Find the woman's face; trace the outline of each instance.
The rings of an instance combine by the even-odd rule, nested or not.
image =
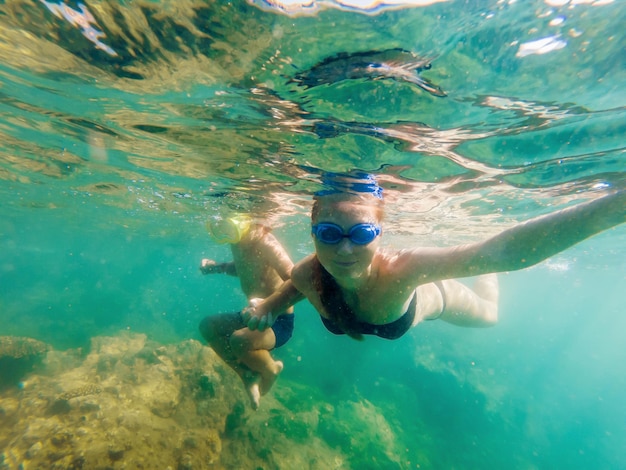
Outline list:
[[[316,251],[319,261],[328,272],[339,281],[359,278],[368,273],[374,256],[379,246],[380,236],[376,237],[372,242],[366,245],[356,244],[346,237],[336,244],[328,244],[322,242],[313,236]],[[365,205],[361,202],[340,201],[326,203],[322,202],[313,224],[317,224],[322,222],[335,224],[342,228],[344,234],[348,233],[353,226],[364,223],[380,224],[378,207],[370,205]]]

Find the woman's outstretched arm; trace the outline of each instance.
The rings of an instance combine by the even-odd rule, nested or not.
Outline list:
[[[519,270],[536,264],[592,236],[610,228],[626,222],[626,191],[622,190],[589,202],[580,204],[526,221],[482,242],[448,248],[420,248],[404,252],[397,257],[395,269],[403,277],[412,277],[420,283],[441,279],[464,277],[496,272]]]

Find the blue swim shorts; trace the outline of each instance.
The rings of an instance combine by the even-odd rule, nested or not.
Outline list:
[[[276,340],[275,348],[278,348],[287,343],[287,342],[291,337],[293,332],[294,326],[294,314],[283,314],[278,317],[274,323],[271,328],[274,332]]]

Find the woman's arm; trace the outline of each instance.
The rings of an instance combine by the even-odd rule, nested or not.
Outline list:
[[[265,299],[251,299],[249,307],[245,308],[242,312],[242,319],[251,331],[257,329],[262,331],[271,326],[279,315],[304,298],[304,296],[296,289],[291,280],[286,280],[277,291]]]
[[[441,279],[463,277],[496,272],[519,270],[538,263],[594,235],[626,221],[626,191],[622,190],[596,200],[571,207],[529,220],[503,232],[483,242],[447,248],[417,249],[399,253],[392,269],[401,277],[408,278],[412,277],[420,283]]]

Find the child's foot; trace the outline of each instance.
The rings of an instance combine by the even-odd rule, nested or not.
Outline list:
[[[260,404],[260,395],[261,397],[259,385],[258,381],[253,383],[246,386],[246,390],[250,399],[251,406],[255,411],[259,408]]]
[[[274,371],[270,372],[261,376],[260,389],[262,395],[267,394],[273,385],[276,380],[278,376],[282,371],[284,367],[283,361],[274,361],[275,367]]]

